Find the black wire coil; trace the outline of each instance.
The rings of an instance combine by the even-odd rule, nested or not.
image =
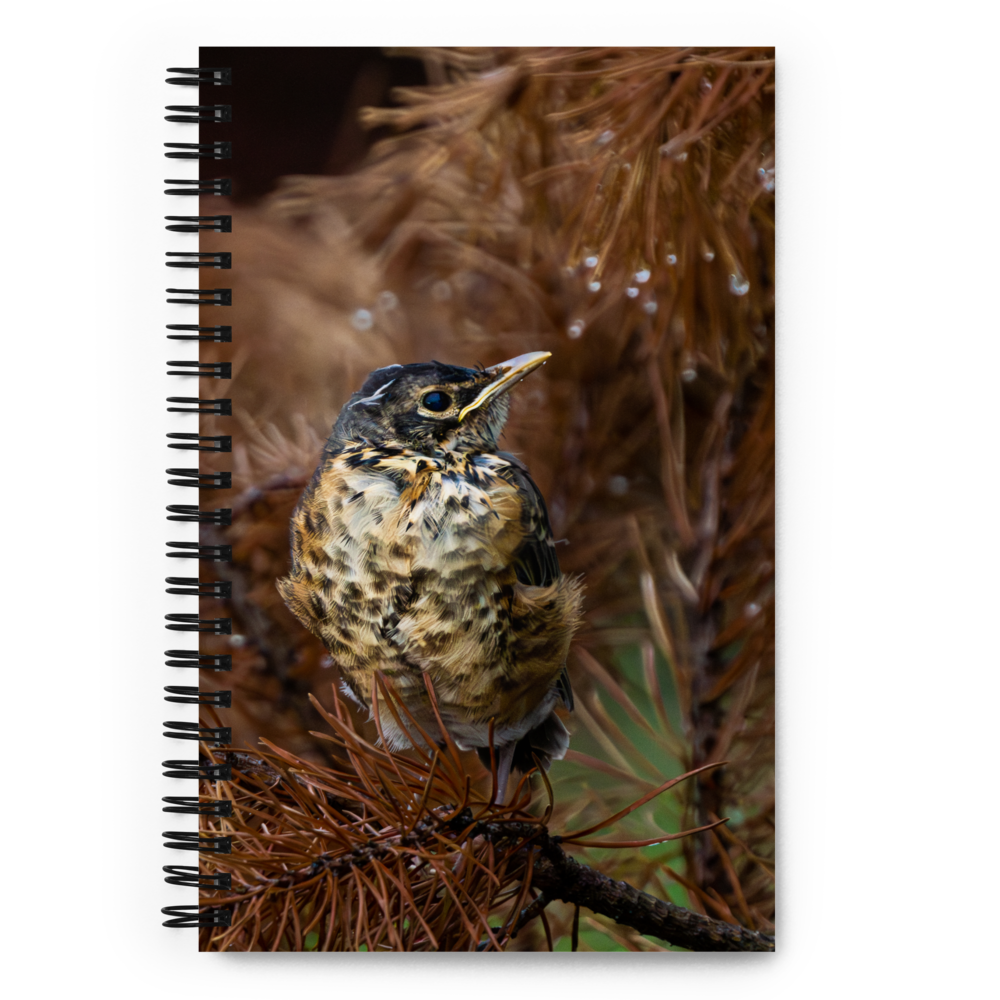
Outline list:
[[[204,654],[197,650],[167,650],[164,655],[170,658],[165,661],[167,666],[178,668],[191,668],[227,672],[232,669],[232,654]]]
[[[232,692],[227,690],[203,691],[196,687],[170,685],[163,688],[169,694],[164,697],[164,701],[176,704],[195,704],[201,706],[209,706],[219,708],[230,708],[232,703]]]
[[[168,360],[167,365],[179,369],[197,369],[197,371],[188,371],[182,370],[168,371],[167,375],[207,377],[229,381],[232,377],[232,362],[210,362],[179,360]]]
[[[210,598],[227,599],[231,597],[232,585],[230,581],[219,580],[204,582],[199,581],[197,577],[167,577],[165,582],[172,585],[166,588],[166,593],[172,594]]]
[[[177,340],[222,343],[231,343],[232,327],[227,325],[209,326],[201,326],[189,324],[168,324],[166,328],[170,330],[180,330],[195,331],[194,335],[186,334],[168,334],[166,339]],[[200,335],[204,333],[209,335]]]
[[[211,545],[192,542],[167,542],[167,547],[182,551],[166,553],[167,557],[176,558],[195,558],[203,561],[222,562],[231,562],[232,556],[232,545]]]
[[[232,622],[231,618],[202,619],[196,614],[166,614],[165,618],[169,623],[164,628],[175,631],[196,632],[201,634],[218,635],[232,635]]]
[[[180,298],[167,298],[166,302],[172,304],[192,304],[202,306],[210,305],[227,306],[232,306],[232,290],[227,288],[209,289],[191,289],[169,288],[165,290],[168,294],[183,295],[188,297]]]
[[[177,152],[165,152],[165,157],[175,159],[232,159],[232,143],[227,141],[217,141],[210,143],[164,143],[164,147]]]
[[[196,903],[178,903],[173,906],[160,906],[160,913],[173,919],[160,921],[160,926],[171,930],[177,927],[229,927],[233,920],[232,911],[221,908],[201,912],[201,907]]]
[[[187,851],[195,851],[211,854],[231,854],[231,837],[203,835],[196,832],[170,831],[163,831],[162,836],[168,838],[164,846],[171,849]]]
[[[172,257],[180,257],[197,258],[196,260],[184,261],[167,261],[165,266],[179,268],[202,268],[231,269],[232,263],[232,256],[230,252],[174,252],[168,251],[165,256]]]
[[[232,229],[232,217],[228,215],[220,215],[218,216],[165,216],[165,220],[182,224],[176,225],[169,225],[164,228],[168,231],[183,233],[191,233],[210,232],[230,233]],[[200,223],[209,223],[204,226]]]
[[[227,123],[232,121],[232,105],[184,105],[180,106],[167,106],[165,110],[181,113],[165,116],[166,121],[174,123],[190,123],[197,124],[202,122],[217,123]]]
[[[232,453],[232,437],[227,435],[209,436],[202,436],[192,433],[169,433],[165,436],[171,439],[175,439],[178,443],[169,443],[168,448],[183,450],[193,450],[201,452]],[[210,445],[202,445],[201,442],[214,442]]]
[[[166,402],[197,404],[192,407],[168,407],[166,412],[197,413],[209,415],[226,416],[232,416],[232,408],[231,399],[226,398],[214,399],[202,399],[195,397],[168,397]]]
[[[182,187],[166,189],[163,194],[174,196],[213,195],[226,196],[232,195],[232,182],[230,178],[218,178],[197,180],[181,179],[164,179],[165,184],[183,185]]]
[[[202,742],[217,747],[231,744],[232,738],[232,731],[230,727],[203,727],[196,723],[177,721],[167,721],[162,724],[168,730],[163,733],[164,737]]]
[[[164,796],[162,801],[170,804],[162,807],[162,811],[174,814],[188,814],[210,816],[220,818],[225,818],[233,816],[233,802],[228,799],[213,799],[203,800],[196,796]]]
[[[164,777],[196,780],[219,781],[232,781],[232,769],[228,763],[212,763],[206,758],[202,757],[196,760],[169,760],[162,762],[162,766],[169,769],[163,772]]]
[[[181,479],[168,479],[168,484],[186,487],[204,489],[220,489],[227,490],[232,488],[232,472],[202,473],[196,468],[169,468],[165,471],[169,475],[186,477]]]
[[[169,67],[166,72],[171,73],[185,74],[184,76],[167,78],[166,83],[174,85],[194,86],[203,85],[230,85],[232,81],[232,73],[231,68],[206,67],[194,68]]]
[[[203,510],[195,505],[168,505],[166,509],[171,512],[167,517],[168,520],[175,521],[193,522],[229,526],[232,522],[232,508],[223,508],[212,510]]]
[[[232,886],[232,877],[230,873],[217,873],[209,874],[200,872],[198,866],[163,866],[163,870],[169,874],[164,880],[167,884],[208,889],[221,889],[230,890]]]

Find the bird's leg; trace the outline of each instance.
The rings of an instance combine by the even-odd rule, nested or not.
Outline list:
[[[504,804],[506,797],[507,786],[510,774],[516,743],[512,741],[498,749],[497,775],[498,790],[497,795],[497,804]]]

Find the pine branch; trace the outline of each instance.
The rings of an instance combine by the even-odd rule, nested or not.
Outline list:
[[[775,937],[702,915],[669,902],[660,900],[623,882],[615,880],[569,856],[559,845],[559,838],[529,824],[503,823],[482,823],[473,828],[475,834],[494,841],[508,839],[516,834],[525,837],[533,836],[538,853],[533,866],[531,886],[542,891],[545,901],[559,900],[587,908],[596,914],[609,917],[641,934],[653,935],[670,944],[696,951],[740,951],[771,952],[775,950]]]
[[[623,882],[614,880],[598,871],[578,862],[561,850],[556,843],[551,843],[548,848],[534,863],[532,886],[542,890],[546,897],[586,907],[597,914],[609,917],[641,934],[653,935],[670,944],[696,951],[737,951],[774,952],[775,937],[707,917],[666,901],[662,901]]]
[[[553,899],[584,907],[643,934],[649,934],[676,946],[696,951],[775,951],[774,937],[702,915],[654,897],[575,860],[562,849],[559,836],[551,835],[541,823],[510,821],[475,821],[468,807],[447,821],[418,821],[408,838],[415,843],[425,834],[433,834],[435,828],[462,839],[482,838],[499,847],[521,844],[521,851],[532,850],[534,857],[529,885],[542,895],[521,913],[509,932],[511,939]],[[313,878],[323,870],[343,876],[354,866],[364,866],[380,855],[377,847],[369,845],[347,856],[341,855],[335,862],[325,857],[316,857],[311,865],[275,880],[270,886],[288,887]],[[277,785],[283,776],[263,759],[241,752],[224,751],[219,755],[241,770]],[[348,805],[342,798],[327,794],[328,802],[338,808]],[[294,781],[304,781],[299,775],[292,774]]]

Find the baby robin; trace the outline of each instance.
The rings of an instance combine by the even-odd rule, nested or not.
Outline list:
[[[413,716],[433,739],[441,737],[422,678],[425,673],[432,683],[444,726],[461,749],[474,749],[489,767],[489,731],[492,720],[501,802],[511,770],[529,771],[536,756],[545,768],[565,754],[570,736],[554,710],[558,703],[572,710],[573,697],[565,665],[572,635],[580,620],[581,583],[561,575],[544,501],[522,462],[496,447],[509,412],[509,389],[552,355],[536,351],[482,370],[431,362],[375,369],[341,410],[318,467],[291,521],[292,569],[277,585],[290,610],[322,641],[343,675],[346,694],[370,709],[375,671],[382,670]],[[379,719],[391,750],[422,742],[415,732],[405,731],[379,701]]]

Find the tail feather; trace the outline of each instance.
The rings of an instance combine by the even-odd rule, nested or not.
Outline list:
[[[569,746],[569,733],[561,720],[553,711],[541,724],[530,731],[516,744],[513,761],[513,767],[522,772],[526,772],[535,766],[535,755],[544,770],[548,771],[552,760],[563,758]]]

